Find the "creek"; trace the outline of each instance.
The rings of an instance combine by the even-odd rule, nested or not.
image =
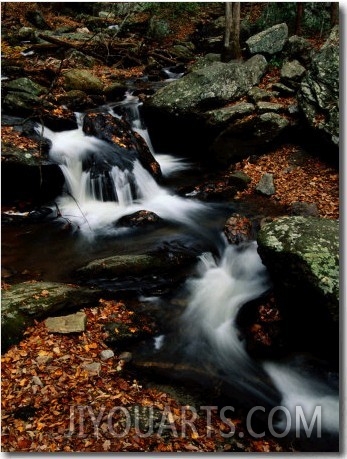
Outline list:
[[[133,129],[143,137],[162,169],[163,179],[159,185],[134,156],[123,162],[115,161],[114,150],[104,141],[84,133],[82,129],[83,114],[77,114],[78,128],[70,131],[54,132],[38,125],[37,130],[51,141],[50,159],[59,164],[65,178],[65,190],[52,207],[52,215],[40,223],[15,230],[5,227],[6,262],[15,265],[17,270],[38,271],[43,280],[69,282],[71,272],[92,260],[116,254],[140,254],[157,249],[184,250],[196,256],[197,262],[185,282],[168,296],[158,294],[155,288],[137,289],[143,303],[167,309],[184,292],[185,308],[172,308],[170,326],[161,334],[147,343],[139,352],[158,360],[164,358],[178,364],[187,364],[200,371],[190,377],[200,382],[209,374],[225,384],[224,394],[248,409],[260,406],[259,412],[268,412],[277,406],[275,431],[295,434],[297,425],[296,407],[300,406],[308,424],[316,416],[317,430],[321,424],[322,436],[335,443],[338,437],[339,425],[338,381],[335,376],[321,368],[313,367],[309,357],[298,355],[288,357],[285,362],[254,360],[248,355],[236,325],[236,318],[242,306],[266,293],[272,284],[258,254],[255,242],[229,246],[221,233],[226,217],[235,210],[237,204],[223,203],[206,203],[175,193],[175,185],[196,180],[200,172],[196,165],[176,156],[154,152],[148,133],[140,116],[138,99],[128,93],[123,101],[99,109],[118,118],[125,111]],[[155,212],[165,224],[147,231],[117,225],[117,220],[140,210]],[[108,174],[97,174],[84,166],[92,159],[110,165]],[[312,443],[320,439],[320,433],[313,428]],[[106,287],[112,290],[111,282]],[[291,420],[288,431],[288,416]]]

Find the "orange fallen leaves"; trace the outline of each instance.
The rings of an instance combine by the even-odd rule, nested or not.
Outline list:
[[[300,202],[315,203],[319,211],[319,216],[326,218],[335,219],[339,219],[339,175],[336,169],[319,158],[304,154],[304,157],[298,146],[293,145],[285,145],[272,152],[259,157],[255,162],[250,162],[248,158],[237,164],[235,169],[245,172],[252,180],[247,189],[237,193],[236,199],[244,199],[248,197],[257,195],[255,188],[262,175],[267,172],[273,174],[276,192],[273,196],[267,198],[268,200],[282,205],[289,206],[295,202]]]

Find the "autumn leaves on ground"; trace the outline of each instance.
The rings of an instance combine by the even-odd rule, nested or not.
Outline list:
[[[176,396],[142,381],[128,366],[127,357],[116,351],[114,356],[104,361],[99,355],[106,349],[104,325],[111,315],[128,324],[132,324],[132,311],[127,308],[127,303],[101,299],[92,308],[83,310],[87,316],[86,332],[70,335],[49,333],[44,322],[37,322],[34,327],[28,328],[22,341],[8,350],[2,357],[2,449],[8,452],[74,452],[142,451],[189,452],[237,451],[268,452],[281,451],[283,447],[274,441],[247,437],[245,426],[236,413],[226,412],[223,420],[217,410],[208,411],[187,405]],[[317,157],[302,155],[298,147],[288,144],[256,159],[248,158],[233,166],[230,170],[243,170],[252,180],[246,190],[238,193],[235,199],[253,201],[260,207],[278,207],[289,209],[291,204],[297,201],[316,204],[321,217],[337,219],[339,215],[339,178],[335,168]],[[254,189],[265,172],[273,174],[276,193],[270,197],[260,197]],[[3,132],[4,142],[15,142],[22,145],[23,151],[34,149],[35,145],[20,143],[24,140],[7,128]],[[152,410],[152,416],[143,416],[152,420],[152,425],[138,425],[142,416],[136,416],[136,410]],[[191,33],[191,23],[186,21],[177,31],[178,36]],[[127,70],[130,76],[141,72],[141,68],[135,66],[133,72]],[[109,68],[96,68],[96,72],[108,74]],[[231,435],[233,427],[237,435]],[[144,327],[152,326],[146,323]]]

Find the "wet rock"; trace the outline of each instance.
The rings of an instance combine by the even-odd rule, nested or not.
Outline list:
[[[85,313],[81,312],[77,312],[77,313],[65,316],[54,317],[50,317],[45,320],[45,324],[48,331],[52,333],[59,333],[63,334],[76,333],[84,332],[86,327],[87,317]]]
[[[132,164],[135,158],[138,158],[142,166],[153,176],[158,179],[161,177],[161,171],[159,163],[155,160],[143,138],[137,133],[132,130],[130,124],[124,120],[116,118],[109,114],[97,113],[87,113],[84,118],[83,129],[87,135],[92,135],[111,144],[116,147],[115,158],[117,153],[120,164],[116,164],[123,170],[126,168],[132,170]]]
[[[82,111],[88,108],[96,107],[91,98],[83,91],[79,90],[70,90],[58,97],[58,102],[63,105],[64,105],[69,109],[75,111]]]
[[[238,191],[241,191],[247,188],[248,184],[251,182],[251,178],[245,173],[242,171],[234,171],[228,178],[228,184],[237,187]]]
[[[226,236],[229,243],[232,244],[237,244],[251,240],[253,237],[253,230],[251,221],[246,217],[242,216],[238,214],[233,214],[226,222],[223,231]]]
[[[124,216],[120,218],[117,222],[117,226],[134,227],[145,228],[147,227],[151,228],[160,226],[165,222],[158,215],[152,212],[144,210],[141,210],[129,215]]]
[[[108,100],[122,100],[124,97],[127,87],[123,84],[119,82],[115,82],[105,87],[104,92]]]
[[[247,49],[250,54],[263,54],[272,55],[281,52],[288,38],[288,28],[287,24],[283,23],[274,26],[259,33],[249,38],[246,42]]]
[[[105,342],[110,346],[115,348],[118,350],[123,349],[128,346],[137,342],[141,339],[147,338],[150,334],[146,331],[145,331],[140,327],[136,326],[132,323],[114,322],[109,322],[103,327],[108,336],[105,338]],[[120,360],[127,360],[128,356],[124,356],[127,358]]]
[[[256,191],[266,196],[270,196],[276,193],[274,184],[273,175],[274,174],[266,173],[264,174],[263,174],[259,182],[256,187]]]

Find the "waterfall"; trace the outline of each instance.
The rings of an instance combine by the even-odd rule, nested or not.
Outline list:
[[[267,272],[257,252],[257,244],[253,243],[245,243],[240,246],[227,246],[219,261],[209,253],[201,255],[197,270],[197,277],[188,280],[188,304],[180,320],[180,333],[168,343],[180,342],[175,351],[198,368],[205,368],[207,372],[218,373],[219,377],[230,386],[230,397],[242,402],[243,406],[250,407],[260,405],[269,410],[273,407],[283,407],[290,413],[292,427],[295,431],[296,409],[298,405],[309,421],[316,406],[321,408],[321,416],[322,429],[327,432],[337,434],[339,427],[339,405],[338,388],[332,386],[325,377],[308,371],[304,375],[303,368],[307,366],[304,357],[296,366],[291,362],[286,363],[272,362],[256,362],[247,353],[235,323],[240,308],[248,302],[259,297],[271,286]],[[275,423],[281,433],[286,427],[283,416]],[[160,338],[160,353],[165,345],[165,338]]]
[[[121,231],[114,225],[122,216],[130,214],[140,210],[152,211],[165,220],[189,226],[198,229],[200,217],[208,212],[208,206],[200,202],[179,197],[158,184],[148,171],[143,168],[136,156],[130,154],[126,157],[122,156],[114,146],[93,136],[87,135],[83,132],[82,125],[83,115],[76,114],[78,125],[77,129],[60,132],[54,132],[46,127],[37,126],[36,131],[51,142],[49,153],[50,159],[59,165],[65,177],[65,193],[56,200],[61,215],[77,227],[81,233],[89,236],[93,234],[113,234]],[[128,94],[125,101],[116,104],[109,108],[109,112],[117,116],[113,111],[114,106],[125,106],[133,129],[141,133],[152,149],[148,134],[141,121],[138,109],[138,99]],[[184,164],[179,164],[179,160],[168,155],[156,155],[156,159],[164,168],[166,176],[188,166]]]
[[[246,303],[259,297],[271,287],[267,271],[258,255],[256,242],[233,246],[225,244],[218,259],[208,251],[199,257],[196,275],[185,282],[188,294],[187,306],[179,320],[178,327],[169,335],[159,335],[154,342],[155,352],[173,356],[176,361],[186,362],[215,376],[226,385],[232,397],[247,407],[259,405],[270,407],[283,405],[294,416],[295,406],[300,405],[309,415],[317,404],[322,406],[323,426],[326,431],[336,433],[339,427],[338,410],[338,391],[332,388],[324,378],[319,380],[309,374],[300,374],[300,365],[296,368],[284,363],[255,361],[248,354],[236,326],[236,319],[240,310]],[[200,236],[205,232],[206,238],[211,238],[209,247],[218,243],[201,223],[203,217],[211,219],[211,206],[192,199],[182,198],[157,183],[135,156],[121,158],[113,146],[102,140],[84,133],[82,127],[83,114],[76,114],[78,128],[70,131],[54,132],[44,126],[42,135],[51,141],[49,158],[59,165],[65,177],[65,193],[56,200],[61,215],[79,228],[82,235],[116,235],[123,230],[115,224],[121,217],[144,209],[155,213],[164,220],[178,224]],[[138,98],[128,93],[123,101],[111,104],[103,109],[115,116],[126,116],[133,129],[142,136],[162,168],[164,177],[190,166],[184,159],[154,152],[148,132],[140,117]],[[42,127],[37,127],[37,133],[42,132]],[[284,422],[280,418],[278,425]]]

